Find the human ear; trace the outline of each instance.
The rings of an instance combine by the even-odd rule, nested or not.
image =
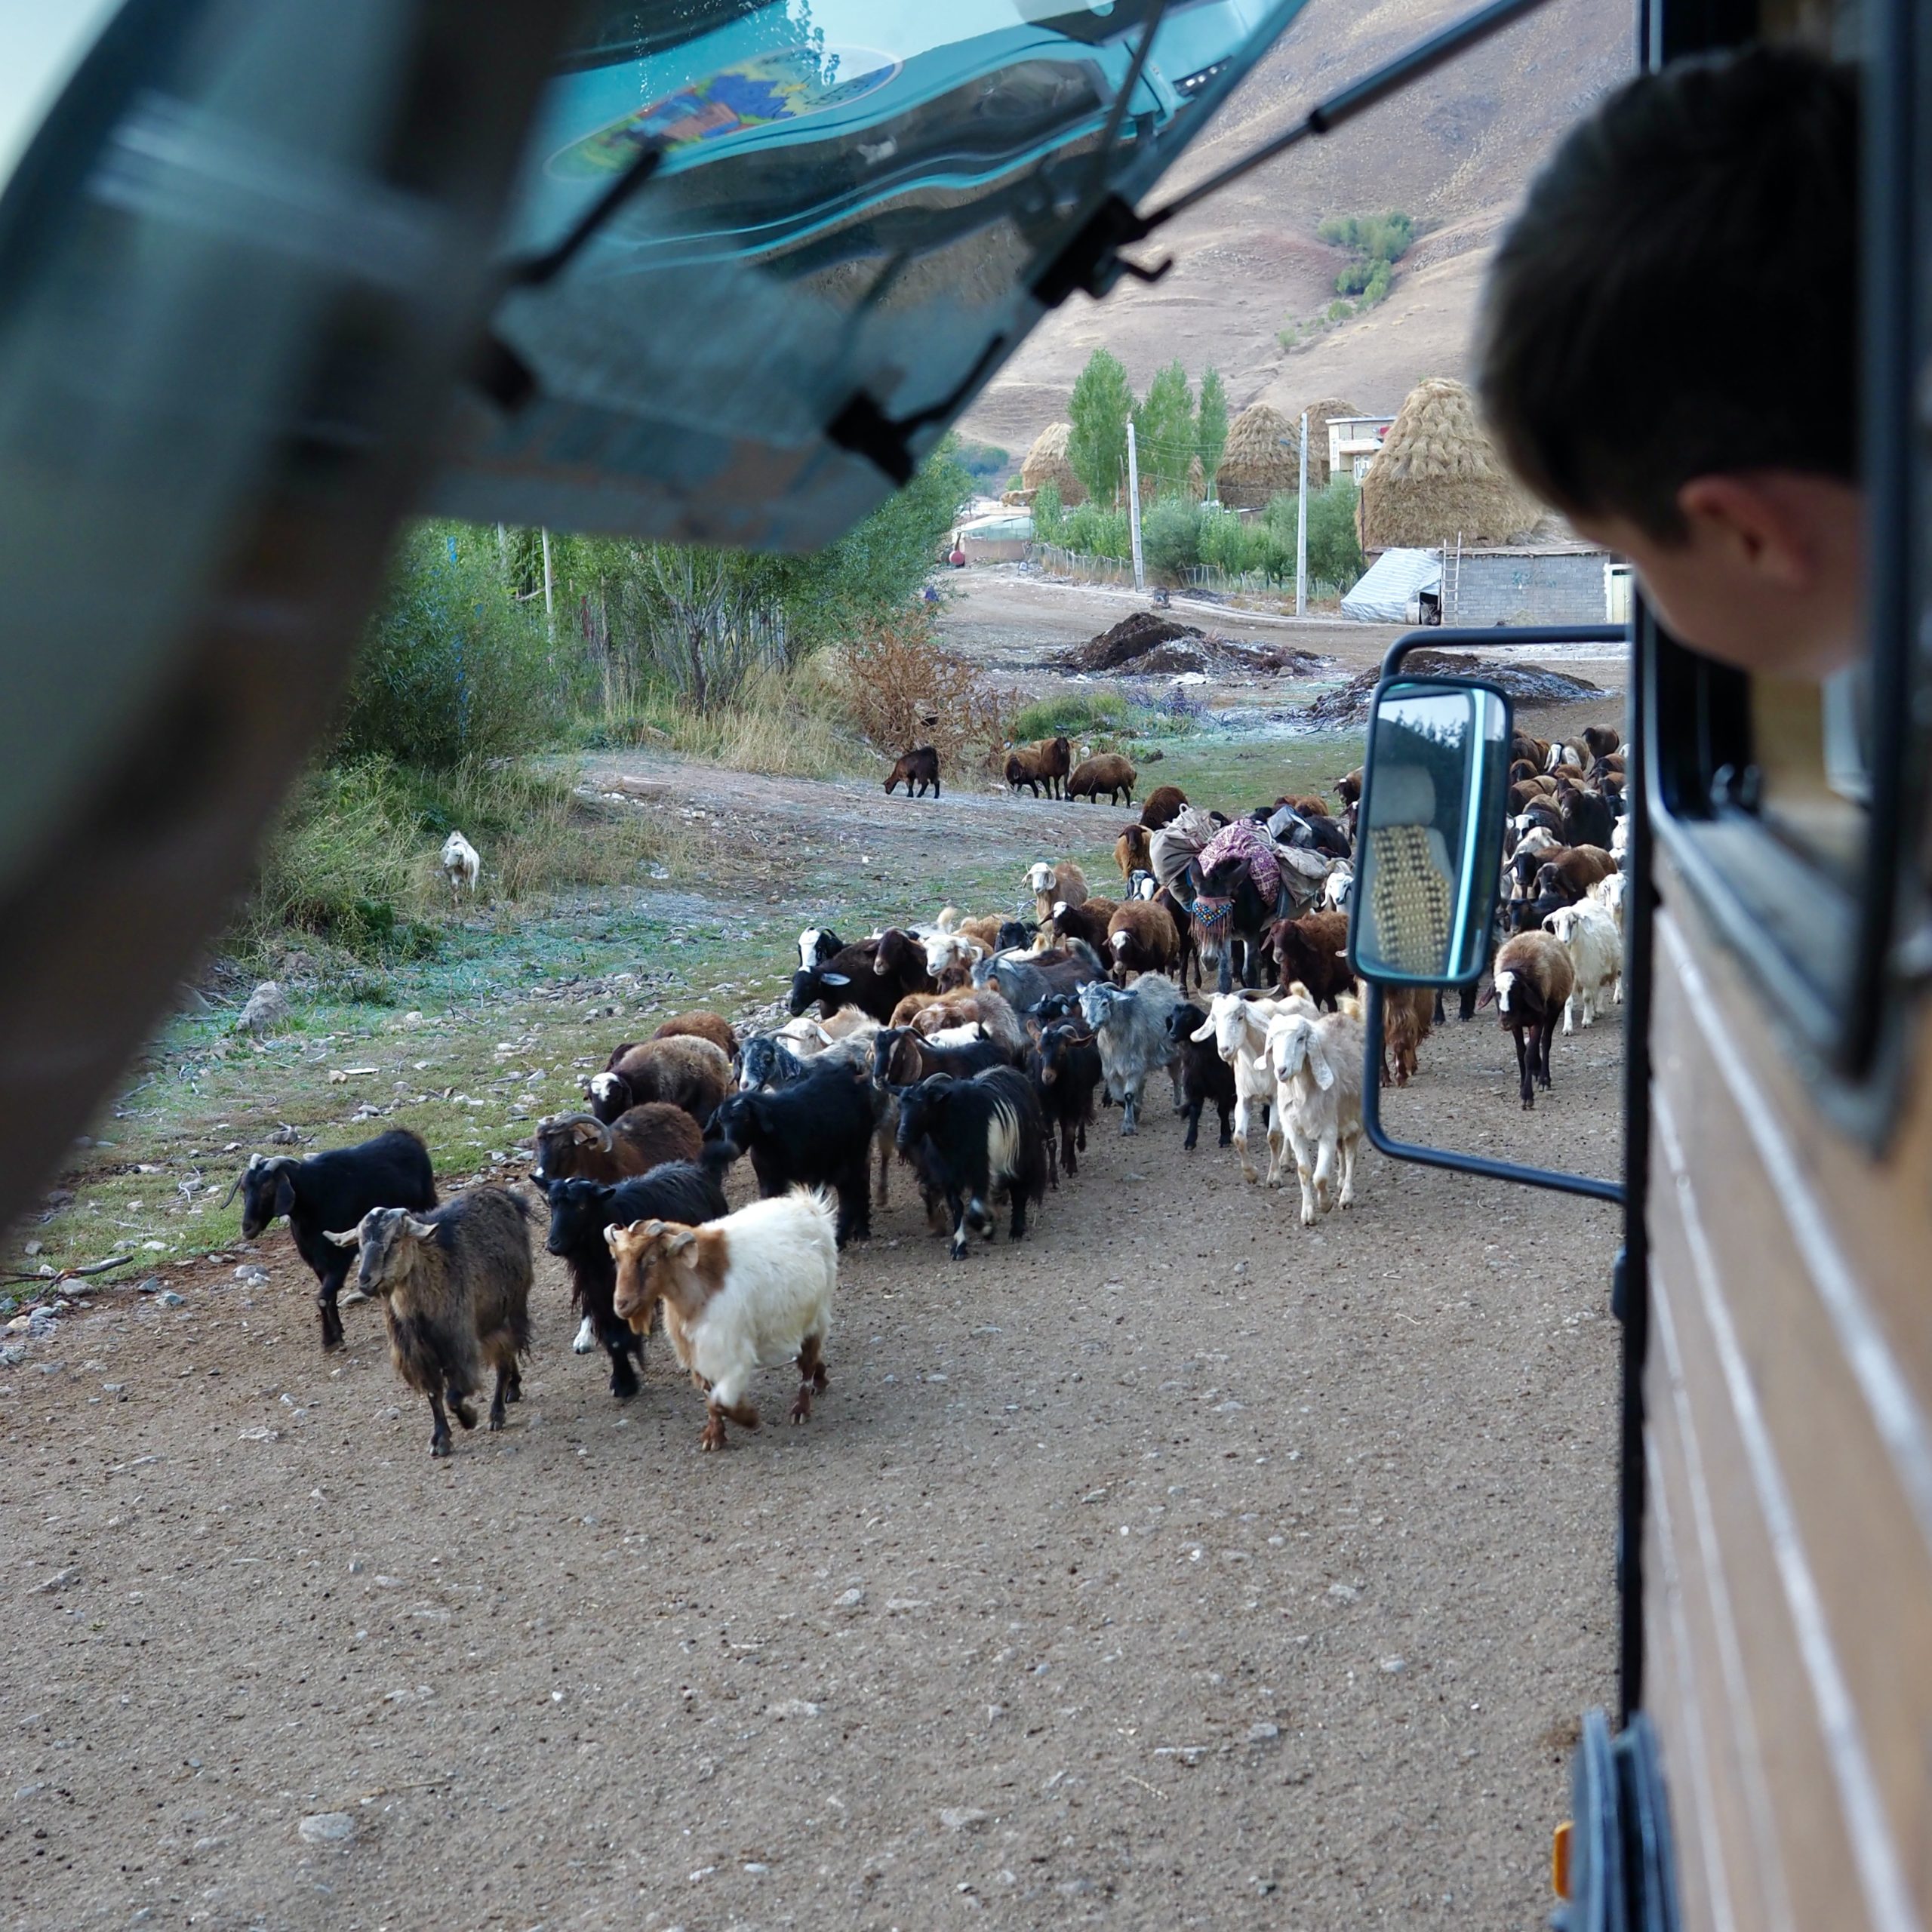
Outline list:
[[[1713,475],[1691,478],[1679,488],[1677,504],[1687,525],[1692,546],[1715,552],[1782,589],[1798,591],[1810,589],[1817,573],[1816,547],[1804,521],[1792,513],[1793,507],[1769,481],[1748,473]]]

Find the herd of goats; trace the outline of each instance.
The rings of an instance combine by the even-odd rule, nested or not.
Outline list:
[[[654,1315],[707,1402],[703,1447],[722,1448],[728,1424],[758,1425],[747,1390],[758,1371],[794,1364],[799,1379],[790,1417],[802,1423],[827,1380],[823,1355],[841,1247],[866,1235],[896,1159],[911,1168],[932,1227],[961,1258],[1004,1203],[1015,1240],[1062,1173],[1073,1178],[1100,1101],[1118,1108],[1121,1134],[1137,1133],[1148,1081],[1165,1075],[1191,1150],[1210,1104],[1247,1179],[1281,1185],[1292,1162],[1303,1225],[1352,1203],[1366,1058],[1362,1005],[1345,958],[1361,774],[1336,781],[1340,811],[1320,797],[1283,798],[1240,819],[1195,809],[1175,786],[1159,787],[1116,843],[1122,897],[1094,894],[1077,864],[1039,863],[1027,872],[1028,917],[971,918],[954,909],[848,943],[823,928],[801,933],[786,1025],[744,1038],[718,1013],[686,1012],[616,1050],[587,1087],[588,1111],[541,1122],[531,1174],[548,1205],[548,1251],[565,1262],[580,1314],[576,1352],[608,1355],[613,1396],[632,1395]],[[248,1239],[285,1215],[301,1257],[316,1275],[324,1347],[343,1343],[337,1300],[353,1265],[361,1294],[381,1298],[395,1368],[430,1404],[432,1455],[451,1452],[450,1415],[472,1429],[486,1367],[494,1373],[488,1426],[501,1428],[530,1336],[532,1200],[521,1190],[482,1183],[439,1204],[426,1147],[398,1129],[357,1146],[302,1157],[254,1155],[238,1180]],[[1623,762],[1617,733],[1591,728],[1573,745],[1516,736],[1498,933],[1487,991],[1515,1039],[1523,1106],[1549,1084],[1550,1043],[1621,996]],[[1407,1083],[1441,998],[1420,988],[1386,993],[1383,1079]],[[733,1212],[722,1185],[731,1165],[748,1155],[760,1198]]]

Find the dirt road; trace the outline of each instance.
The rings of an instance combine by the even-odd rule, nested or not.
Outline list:
[[[4,1380],[6,1682],[0,1694],[0,1919],[18,1926],[933,1926],[959,1921],[1342,1927],[1537,1924],[1571,1718],[1611,1693],[1614,1324],[1604,1314],[1613,1229],[1605,1211],[1369,1159],[1361,1204],[1308,1232],[1211,1142],[1189,1157],[1163,1108],[1129,1141],[1106,1114],[1079,1177],[1050,1197],[1034,1236],[948,1263],[900,1183],[871,1242],[846,1257],[829,1392],[807,1429],[768,1428],[715,1457],[697,1453],[700,1403],[657,1344],[639,1397],[614,1403],[590,1361],[572,1356],[563,1289],[546,1260],[525,1400],[506,1431],[430,1462],[424,1406],[394,1380],[371,1307],[348,1311],[349,1353],[325,1361],[287,1242],[265,1244],[266,1287],[212,1267],[171,1310],[149,1299],[72,1321]],[[1401,1109],[1414,1131],[1509,1138],[1519,1128],[1506,1035],[1451,1023]],[[1609,1163],[1602,1104],[1620,1041],[1616,1023],[1560,1045],[1537,1123],[1578,1158]]]

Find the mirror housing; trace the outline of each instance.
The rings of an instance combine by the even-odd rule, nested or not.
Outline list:
[[[1356,873],[1347,951],[1352,971],[1366,980],[1392,986],[1460,986],[1475,982],[1485,968],[1500,882],[1512,720],[1509,697],[1498,685],[1474,679],[1398,675],[1379,685],[1371,703],[1356,837]]]

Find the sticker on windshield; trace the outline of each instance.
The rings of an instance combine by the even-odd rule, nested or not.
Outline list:
[[[835,45],[823,50],[801,48],[763,54],[725,67],[717,73],[632,112],[559,149],[547,165],[552,177],[577,180],[601,178],[623,171],[645,145],[656,144],[672,151],[797,119],[863,98],[888,84],[900,69],[900,60],[870,48]]]

